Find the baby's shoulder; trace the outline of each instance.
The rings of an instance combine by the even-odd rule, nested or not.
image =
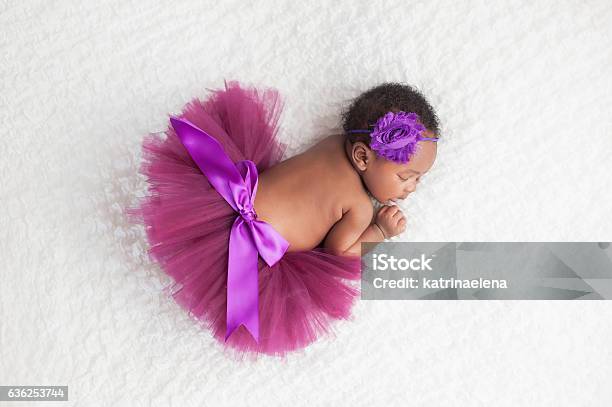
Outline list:
[[[369,217],[373,216],[374,208],[370,197],[367,192],[363,188],[360,182],[358,185],[354,185],[351,191],[346,195],[346,199],[343,205],[343,213],[350,211],[354,213],[358,213],[362,217]]]

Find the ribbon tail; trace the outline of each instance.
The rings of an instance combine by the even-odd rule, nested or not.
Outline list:
[[[241,217],[237,217],[232,227],[229,242],[229,253],[227,283],[227,314],[225,342],[240,325],[244,325],[258,344],[259,342],[258,274],[258,256],[257,249],[253,243],[252,236],[247,224]]]

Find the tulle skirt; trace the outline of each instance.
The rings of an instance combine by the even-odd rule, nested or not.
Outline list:
[[[323,335],[333,333],[334,321],[350,318],[352,306],[359,294],[360,260],[358,256],[345,257],[332,254],[321,247],[308,251],[288,252],[271,268],[260,257],[258,265],[260,339],[258,344],[242,325],[225,342],[228,251],[229,236],[236,213],[211,185],[181,143],[170,125],[163,138],[157,134],[146,135],[142,145],[143,159],[140,170],[148,182],[148,195],[142,198],[137,206],[126,210],[130,220],[144,225],[149,245],[148,254],[174,282],[164,290],[191,315],[208,328],[225,349],[232,349],[238,355],[282,355],[305,347]],[[206,100],[195,99],[188,103],[178,117],[186,119],[217,139],[233,162],[247,159],[253,161],[260,173],[280,161],[285,147],[276,138],[282,102],[278,92],[272,88],[261,90],[234,82],[225,82],[225,89],[212,90]]]

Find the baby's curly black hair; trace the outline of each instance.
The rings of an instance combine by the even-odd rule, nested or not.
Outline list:
[[[369,130],[373,129],[368,125],[375,125],[378,119],[388,112],[393,111],[415,112],[419,115],[421,123],[437,137],[439,136],[439,125],[438,118],[433,108],[420,91],[410,85],[392,82],[388,82],[373,87],[353,99],[351,103],[341,114],[343,130],[351,142],[362,141],[369,145],[370,136],[361,134],[347,134],[346,131],[360,129]]]

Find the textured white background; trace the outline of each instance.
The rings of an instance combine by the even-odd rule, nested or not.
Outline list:
[[[222,87],[224,78],[278,88],[286,98],[280,137],[290,145],[288,156],[301,151],[339,127],[339,109],[356,94],[382,81],[403,81],[419,86],[438,110],[443,127],[437,163],[416,194],[404,205],[410,224],[401,241],[611,241],[612,184],[610,180],[612,148],[612,2],[604,0],[491,2],[487,1],[365,1],[361,2],[113,1],[101,2],[1,1],[0,12],[1,137],[0,142],[0,384],[70,385],[70,405],[183,405],[333,405],[608,406],[612,404],[611,302],[513,302],[359,302],[352,322],[339,323],[336,338],[326,338],[282,362],[268,357],[251,364],[228,360],[215,341],[160,292],[168,280],[146,257],[143,230],[127,224],[120,211],[144,193],[145,183],[136,173],[140,157],[139,143],[146,133],[165,129],[168,113],[177,112],[192,97],[206,97],[206,88]]]

